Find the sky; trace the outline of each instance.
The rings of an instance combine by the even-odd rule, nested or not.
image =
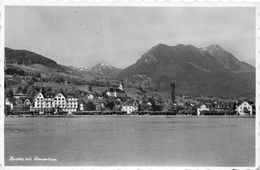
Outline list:
[[[144,53],[157,44],[161,43],[173,46],[180,44],[189,44],[199,47],[206,47],[212,44],[218,44],[223,48],[233,54],[239,59],[255,66],[255,10],[251,7],[148,7],[72,7],[58,6],[54,7],[46,6],[7,6],[5,10],[5,46],[14,49],[23,49],[35,52],[54,60],[58,63],[68,66],[83,67],[89,67],[101,63],[106,63],[120,68],[124,68],[136,62]]]

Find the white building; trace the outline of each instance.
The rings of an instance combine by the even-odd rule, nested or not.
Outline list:
[[[205,104],[203,104],[199,105],[199,107],[197,109],[197,115],[199,116],[200,115],[202,111],[209,111],[209,107],[208,109]]]
[[[127,114],[131,114],[133,112],[139,111],[139,106],[140,106],[137,100],[131,99],[126,102],[122,104],[121,112],[122,111],[127,112]]]
[[[51,102],[52,104],[51,98],[46,98],[43,94],[42,92],[39,92],[35,97],[33,101],[33,107],[30,109],[33,111],[39,111],[39,113],[44,113],[44,111],[51,111],[52,107]]]
[[[78,105],[78,99],[74,97],[66,97],[64,94],[60,93],[57,94],[53,97],[45,97],[41,92],[37,94],[34,99],[34,104],[32,108],[30,109],[33,111],[38,111],[41,113],[43,113],[47,111],[52,111],[54,108],[54,112],[58,112],[61,111],[71,113],[77,111]]]
[[[10,107],[10,110],[13,110],[13,106],[14,107],[12,102],[7,98],[6,97],[5,104],[6,106]]]
[[[65,111],[66,111],[70,114],[73,112],[77,111],[78,107],[78,98],[76,98],[72,96],[68,96],[66,102],[66,107]]]
[[[253,111],[252,107],[253,106],[246,101],[241,102],[243,103],[239,103],[236,109],[236,110],[238,113],[238,114],[242,116],[249,115],[251,116]]]
[[[52,107],[55,108],[55,112],[64,111],[66,111],[67,105],[66,98],[64,94],[60,93],[59,93],[55,95],[52,101],[53,101],[52,103]]]
[[[87,99],[92,100],[94,99],[94,95],[92,94],[88,94],[87,97]]]

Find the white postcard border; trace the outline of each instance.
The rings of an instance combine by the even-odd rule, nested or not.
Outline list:
[[[260,67],[260,1],[256,0],[120,0],[60,0],[0,0],[0,65],[1,69],[0,76],[0,140],[0,169],[59,169],[76,169],[80,170],[87,169],[91,170],[98,169],[110,169],[119,170],[124,169],[128,170],[132,169],[149,170],[162,169],[166,170],[179,169],[192,170],[203,169],[207,170],[212,169],[226,170],[235,169],[241,170],[256,169],[260,169],[260,118],[259,114],[260,108],[260,73],[259,75]],[[255,130],[256,136],[255,140],[256,146],[256,158],[255,156],[256,163],[256,167],[163,167],[127,166],[120,167],[89,166],[91,167],[83,166],[74,167],[70,166],[65,167],[61,166],[45,166],[41,167],[37,166],[25,166],[21,167],[17,166],[4,166],[4,98],[4,40],[5,36],[4,32],[5,24],[5,6],[122,6],[145,7],[158,7],[156,6],[165,7],[225,7],[255,7],[256,21],[256,80],[256,107]]]

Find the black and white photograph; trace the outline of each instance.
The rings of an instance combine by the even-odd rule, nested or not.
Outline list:
[[[83,166],[126,167],[132,166],[145,167],[231,167],[257,167],[257,142],[256,138],[258,110],[256,95],[256,74],[257,70],[256,57],[256,6],[127,6],[35,5],[4,5],[4,55],[3,59],[4,87],[2,110],[4,129],[4,167],[11,167]]]

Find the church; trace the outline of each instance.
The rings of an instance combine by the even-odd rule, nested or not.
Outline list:
[[[111,98],[111,97],[113,98],[117,98],[122,99],[127,97],[127,96],[124,90],[124,84],[122,79],[119,85],[114,85],[110,86],[110,87],[106,94],[107,94],[107,96]]]

